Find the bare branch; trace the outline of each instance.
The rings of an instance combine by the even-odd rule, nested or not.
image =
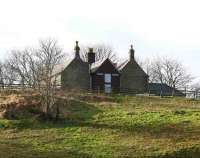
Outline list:
[[[99,61],[104,59],[107,58],[108,58],[114,62],[117,60],[116,54],[114,52],[112,47],[108,45],[102,44],[97,44],[89,47],[92,47],[95,53],[95,61]],[[89,46],[83,46],[81,50],[81,58],[85,61],[87,61],[88,57],[87,58],[88,50]]]

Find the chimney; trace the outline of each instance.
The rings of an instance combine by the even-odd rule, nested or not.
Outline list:
[[[130,60],[134,60],[135,49],[134,51],[133,46],[134,45],[131,45],[131,49],[129,51],[130,56]]]
[[[95,62],[95,53],[93,52],[93,48],[89,48],[88,57],[88,63],[91,64]]]
[[[80,58],[80,53],[79,55],[80,49],[80,47],[78,45],[78,41],[76,41],[76,45],[74,49],[75,51],[75,58]]]

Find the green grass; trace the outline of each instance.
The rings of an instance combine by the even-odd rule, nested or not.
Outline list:
[[[94,100],[80,101],[75,102],[74,105],[69,107],[69,114],[66,120],[59,122],[42,122],[36,119],[6,120],[0,120],[0,158],[19,158],[23,157],[30,158],[36,157],[47,158],[58,158],[62,157],[69,158],[91,158],[127,157],[170,158],[200,158],[200,101],[188,100],[180,98],[169,98],[147,97],[115,96],[111,96],[106,102],[95,102]]]

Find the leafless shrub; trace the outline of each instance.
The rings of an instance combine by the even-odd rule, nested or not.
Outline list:
[[[57,112],[56,117],[58,117],[59,113],[58,105],[55,105],[55,96],[56,84],[54,78],[54,74],[53,74],[55,66],[56,66],[60,63],[64,56],[62,49],[58,46],[57,41],[50,39],[46,39],[48,40],[42,40],[41,39],[39,48],[36,54],[36,56],[39,60],[39,62],[41,69],[41,78],[42,88],[40,92],[41,92],[42,96],[42,101],[45,108],[45,111],[47,115],[47,119],[51,117],[51,110],[53,106],[57,106]]]

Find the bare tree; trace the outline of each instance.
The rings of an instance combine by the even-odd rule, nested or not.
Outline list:
[[[191,85],[191,89],[195,91],[200,91],[200,82],[196,82],[198,83],[195,83]]]
[[[28,68],[28,74],[25,76],[27,76],[29,85],[33,87],[34,88],[39,88],[41,83],[41,79],[43,75],[42,72],[42,65],[40,59],[37,54],[38,50],[37,49],[29,48],[30,49],[26,49],[24,52],[26,56]]]
[[[138,63],[143,69],[149,77],[148,79],[150,83],[154,82],[158,82],[156,80],[157,77],[155,76],[159,75],[153,71],[155,71],[154,65],[157,65],[157,69],[158,68],[158,64],[160,63],[155,64],[150,58],[145,58],[147,59],[143,60],[137,58]]]
[[[54,76],[53,72],[56,66],[56,65],[60,64],[62,59],[63,59],[64,55],[61,48],[58,46],[57,41],[50,39],[46,39],[48,40],[44,40],[40,41],[40,45],[36,55],[39,60],[40,65],[41,67],[41,71],[40,71],[42,75],[41,74],[42,89],[41,94],[42,92],[43,101],[42,99],[45,109],[47,118],[50,118],[51,116],[51,109],[53,106],[55,102],[55,86],[56,86],[54,81],[52,81],[53,76]],[[56,111],[59,112],[59,110]]]
[[[9,57],[4,64],[4,65],[0,63],[0,84],[5,83],[9,84],[13,84],[14,82],[19,83],[23,85],[28,85],[34,88],[38,89],[41,94],[42,98],[42,102],[44,106],[46,109],[45,110],[48,117],[50,117],[51,113],[51,108],[54,104],[55,98],[55,83],[53,80],[55,67],[59,64],[64,56],[62,49],[58,46],[57,41],[50,39],[42,40],[39,43],[39,48],[32,49],[34,48],[29,48],[22,50],[12,50]]]
[[[91,47],[92,47],[95,53],[95,61],[100,61],[106,58],[108,58],[114,62],[117,60],[116,54],[114,53],[113,49],[110,45],[100,44],[95,44],[97,45],[87,46],[83,46],[81,49],[81,58],[85,61],[89,60],[88,59],[88,49]]]
[[[4,71],[4,84],[9,85],[7,86],[14,84],[14,82],[16,82],[18,80],[19,76],[18,75],[10,64],[8,60],[6,60],[3,65]]]
[[[192,77],[191,75],[187,73],[186,69],[181,63],[176,60],[171,58],[166,57],[164,58],[163,59],[163,66],[165,81],[169,86],[173,87],[174,91],[177,88],[182,88],[184,87],[191,82],[193,78]]]
[[[4,76],[5,78],[4,73],[4,66],[2,62],[0,60],[0,85],[3,89],[4,87]]]
[[[162,62],[160,58],[156,58],[158,59],[154,61],[152,67],[151,65],[151,70],[149,71],[153,72],[151,74],[152,76],[151,77],[153,82],[156,82],[161,83],[160,95],[162,98],[163,94],[163,89],[164,77],[165,79],[164,75]]]
[[[30,77],[30,72],[28,60],[28,51],[26,50],[22,51],[18,50],[12,50],[9,58],[7,61],[8,68],[9,68],[17,74],[18,74],[18,78],[15,78],[15,80],[16,80],[23,85],[27,84],[30,85],[31,85],[30,80],[31,80]]]
[[[41,62],[37,57],[36,55],[37,49],[29,48],[27,48],[23,50],[12,50],[8,59],[6,60],[5,69],[7,73],[7,80],[13,80],[22,85],[27,85],[33,88],[35,88],[39,86],[40,84],[40,77],[42,76],[41,69]]]
[[[149,68],[148,73],[150,74],[148,74],[151,80],[149,81],[154,82],[161,83],[161,96],[163,91],[162,86],[164,83],[168,85],[173,88],[172,95],[174,95],[176,88],[183,88],[191,82],[193,78],[186,70],[186,68],[178,61],[172,58],[166,57],[157,57],[152,60],[151,63],[148,68]]]

